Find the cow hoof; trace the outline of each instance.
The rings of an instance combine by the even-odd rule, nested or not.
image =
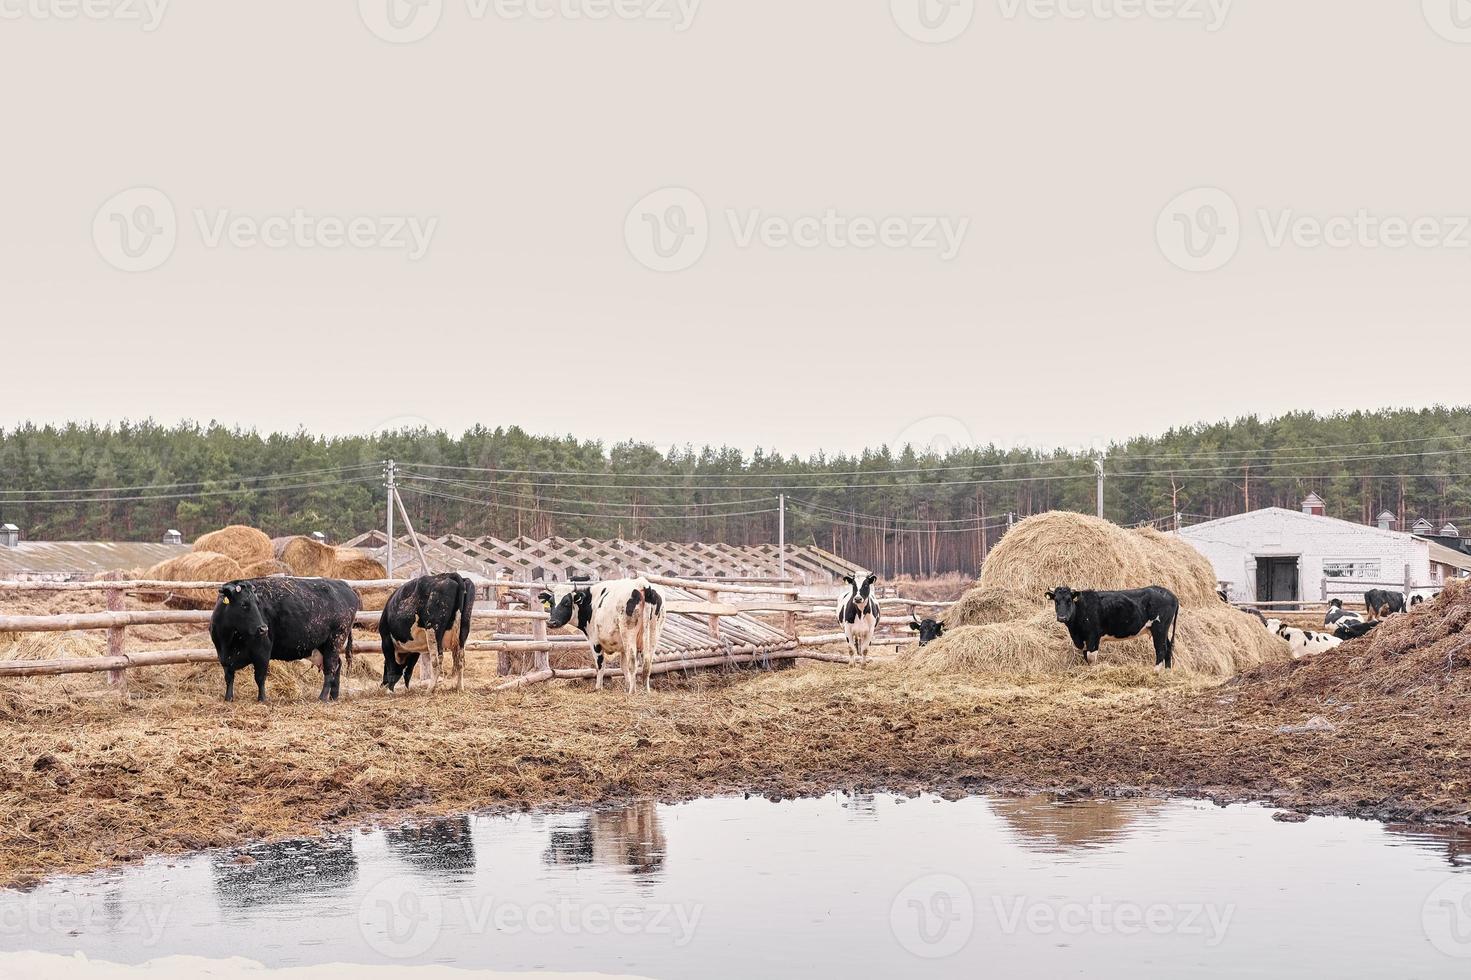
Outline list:
[[[1098,659],[1098,655],[1095,651],[1094,653],[1085,653],[1085,661],[1089,667],[1096,665]]]

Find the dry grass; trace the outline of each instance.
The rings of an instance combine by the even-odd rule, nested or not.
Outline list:
[[[1006,589],[980,587],[966,592],[956,604],[944,613],[943,619],[948,630],[968,626],[982,626],[1030,619],[1041,611],[1044,605],[1041,596]]]
[[[1184,539],[1147,527],[1129,532],[1143,540],[1145,560],[1149,570],[1149,585],[1162,585],[1175,593],[1184,606],[1213,606],[1219,604],[1218,585],[1214,569],[1206,558]]]
[[[331,577],[335,565],[336,551],[332,547],[308,537],[298,536],[285,539],[275,543],[275,557],[288,566],[294,575],[302,577]]]
[[[242,571],[243,576],[247,578],[256,578],[280,575],[289,576],[293,574],[289,566],[277,559],[272,558],[256,562],[243,566]]]
[[[245,525],[232,525],[201,536],[193,544],[191,551],[222,554],[245,566],[274,558],[271,539],[261,531]]]
[[[980,585],[1036,596],[1039,604],[1047,591],[1059,587],[1107,590],[1135,588],[1153,584],[1142,536],[1133,535],[1109,522],[1073,512],[1052,512],[1025,519],[1010,530],[990,553],[982,571]]]
[[[244,577],[241,566],[233,559],[222,554],[200,551],[194,551],[162,562],[149,569],[146,574],[147,579],[169,581],[224,582],[236,580]],[[218,594],[216,589],[185,589],[172,591],[165,599],[166,604],[181,608],[204,609],[213,608]]]

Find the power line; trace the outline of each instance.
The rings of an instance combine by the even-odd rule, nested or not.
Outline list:
[[[138,490],[183,488],[188,487],[204,487],[224,483],[247,483],[318,476],[378,468],[382,464],[375,462],[355,465],[254,476],[232,476],[200,481],[113,487],[99,487],[60,489],[0,489],[0,494],[22,494],[107,493]]]
[[[729,513],[671,515],[645,514],[616,514],[550,511],[539,508],[497,504],[474,498],[401,483],[399,489],[429,497],[490,506],[501,506],[512,510],[550,516],[581,518],[589,520],[632,521],[659,520],[681,520],[688,521],[705,519],[753,516],[777,513],[776,508]],[[690,505],[697,508],[704,505]]]
[[[376,482],[377,478],[372,475],[336,480],[277,486],[196,491],[186,493],[101,497],[28,499],[0,498],[0,504],[15,506],[38,506],[60,504],[107,504],[156,500],[178,500],[244,494],[266,494],[292,490],[316,489],[363,483]]]

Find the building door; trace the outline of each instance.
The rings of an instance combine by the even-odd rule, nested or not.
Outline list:
[[[1298,558],[1257,558],[1257,597],[1259,602],[1294,602],[1300,599],[1299,587],[1300,579]]]

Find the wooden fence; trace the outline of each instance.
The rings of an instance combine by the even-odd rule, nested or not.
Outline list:
[[[803,620],[835,620],[831,600],[803,596],[790,580],[763,586],[652,576],[648,580],[664,588],[668,617],[652,673],[793,659],[846,662],[846,656],[815,648],[844,640],[842,633],[802,635],[797,624]],[[0,678],[53,676],[107,671],[110,684],[125,691],[128,668],[216,662],[214,647],[129,652],[125,646],[128,627],[159,625],[209,625],[210,610],[125,609],[126,595],[197,589],[216,591],[222,583],[138,580],[113,582],[0,582],[0,592],[102,592],[105,611],[51,615],[0,615],[0,632],[28,633],[102,630],[107,632],[107,648],[104,656],[36,661],[0,661]],[[551,652],[588,650],[582,635],[548,635],[548,615],[540,609],[510,607],[509,601],[528,607],[545,583],[500,581],[482,588],[474,613],[476,623],[530,623],[531,633],[494,633],[491,639],[470,640],[466,652],[497,653],[499,675],[510,676],[512,654],[532,654],[532,670],[498,685],[499,690],[564,678],[591,678],[594,668],[552,668]],[[379,638],[354,636],[354,653],[383,653]],[[396,588],[403,580],[347,582],[357,591]],[[906,599],[885,599],[885,606],[901,605],[911,610],[947,605]],[[377,626],[380,612],[364,611],[356,616],[359,627]],[[879,640],[882,645],[897,645],[914,641],[905,628],[900,635]],[[885,615],[883,625],[906,627],[909,617]],[[764,620],[762,616],[780,617],[780,627]]]

